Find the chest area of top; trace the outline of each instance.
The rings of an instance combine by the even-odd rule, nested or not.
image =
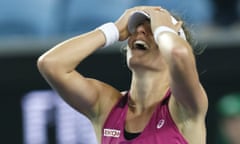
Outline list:
[[[138,133],[143,131],[149,124],[152,121],[155,114],[155,111],[156,107],[155,107],[148,109],[140,113],[135,112],[134,109],[129,108],[126,113],[126,116],[124,124],[124,129],[128,131],[129,132],[134,133]]]

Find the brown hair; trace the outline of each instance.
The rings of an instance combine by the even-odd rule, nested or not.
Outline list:
[[[204,51],[206,48],[206,46],[203,46],[199,45],[198,41],[195,38],[194,40],[192,33],[193,33],[192,29],[191,31],[189,26],[187,26],[187,25],[178,15],[170,13],[174,16],[173,17],[178,21],[182,21],[183,22],[182,27],[186,37],[187,42],[188,41],[192,48],[195,55],[201,55]]]

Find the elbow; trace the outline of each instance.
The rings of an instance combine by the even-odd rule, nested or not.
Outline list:
[[[52,73],[53,73],[54,66],[55,64],[54,65],[54,60],[50,57],[46,55],[43,55],[39,57],[37,61],[37,67],[39,71],[42,75],[48,75]]]
[[[174,48],[172,49],[171,53],[171,57],[175,59],[184,59],[189,57],[190,56],[190,52],[189,51],[186,47],[182,46],[178,46],[180,47]]]
[[[172,63],[173,64],[181,64],[179,65],[184,64],[184,65],[187,64],[193,64],[195,60],[194,59],[193,53],[186,47],[184,46],[179,46],[177,47],[172,49],[171,53],[170,60]]]
[[[46,62],[47,64],[46,59],[43,55],[39,57],[37,61],[37,66],[38,70],[42,73],[44,70],[46,66]]]
[[[195,61],[193,55],[192,53],[191,55],[191,51],[190,51],[185,47],[176,47],[178,48],[173,48],[170,55],[171,55],[169,59],[168,58],[169,65],[170,63],[170,68],[174,71],[183,72],[190,68],[191,67],[195,65]]]

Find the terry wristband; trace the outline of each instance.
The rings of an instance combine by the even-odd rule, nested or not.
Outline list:
[[[110,45],[119,40],[119,32],[115,24],[111,22],[104,24],[101,26],[96,29],[98,29],[102,31],[105,37],[105,43],[104,47],[106,47]]]
[[[170,28],[166,26],[159,26],[159,28],[158,26],[154,32],[154,39],[157,44],[158,40],[158,37],[160,33],[165,32],[169,32],[173,33],[177,35],[177,32]]]

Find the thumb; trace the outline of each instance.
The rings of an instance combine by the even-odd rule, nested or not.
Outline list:
[[[183,23],[182,21],[178,21],[175,25],[175,28],[178,33],[179,31],[182,27]]]

